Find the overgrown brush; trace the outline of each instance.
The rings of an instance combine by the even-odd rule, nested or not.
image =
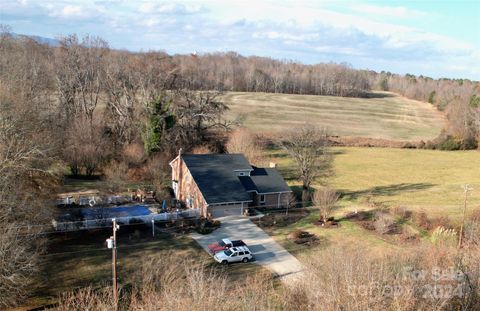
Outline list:
[[[441,244],[419,243],[408,253],[402,252],[374,254],[362,248],[354,246],[348,248],[332,247],[315,253],[304,260],[305,269],[298,281],[292,279],[278,287],[270,274],[263,273],[245,276],[244,280],[232,282],[226,273],[217,266],[210,266],[206,263],[200,263],[188,258],[178,258],[174,252],[161,252],[156,256],[143,260],[139,265],[140,269],[131,280],[132,288],[122,290],[120,310],[320,310],[324,311],[349,310],[395,311],[426,310],[477,310],[479,303],[479,283],[480,269],[478,265],[480,250],[477,246],[459,253],[456,248]],[[106,310],[111,307],[109,294],[105,290],[94,291],[88,288],[77,292],[63,295],[60,300],[58,310]]]

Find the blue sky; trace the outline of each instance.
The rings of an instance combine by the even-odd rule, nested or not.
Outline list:
[[[164,50],[170,53],[179,53],[223,51],[236,51],[244,55],[258,55],[298,61],[305,63],[331,62],[346,62],[356,68],[428,75],[434,77],[466,78],[480,80],[480,1],[297,1],[269,1],[251,0],[237,1],[215,0],[194,1],[58,0],[22,0],[16,1],[0,0],[0,23],[10,25],[14,32],[53,38],[72,33],[97,35],[107,40],[112,47],[133,50]]]

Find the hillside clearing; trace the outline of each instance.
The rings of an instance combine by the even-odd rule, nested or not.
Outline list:
[[[301,95],[262,93],[229,92],[221,98],[229,107],[228,118],[243,117],[245,126],[255,132],[269,134],[279,132],[306,122],[313,123],[328,127],[333,135],[346,136],[352,136],[398,140],[425,140],[435,138],[440,132],[443,127],[445,120],[444,116],[428,103],[405,99],[392,93],[382,92],[373,93],[371,98],[351,98],[327,96]]]

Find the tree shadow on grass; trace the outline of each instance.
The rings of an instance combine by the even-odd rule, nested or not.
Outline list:
[[[389,93],[378,92],[369,92],[365,94],[364,98],[387,98],[394,97],[394,95]]]
[[[399,193],[409,192],[413,192],[428,189],[436,185],[435,184],[427,183],[403,183],[399,184],[394,184],[386,186],[378,186],[358,191],[339,190],[342,199],[355,200],[367,196],[391,196],[395,195]]]

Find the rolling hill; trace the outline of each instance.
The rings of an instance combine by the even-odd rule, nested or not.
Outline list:
[[[245,126],[255,132],[268,134],[279,132],[306,123],[315,123],[323,126],[327,126],[333,135],[375,138],[391,140],[426,140],[435,138],[444,126],[445,116],[427,103],[407,99],[392,93],[384,92],[374,92],[370,98],[351,98],[326,96],[236,92],[228,92],[221,98],[229,107],[228,118],[242,117]]]

